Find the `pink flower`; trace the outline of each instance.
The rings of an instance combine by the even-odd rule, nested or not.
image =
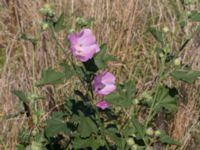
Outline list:
[[[100,51],[100,49],[96,41],[96,39],[91,30],[89,29],[82,29],[80,32],[76,33],[71,33],[68,35],[68,39],[70,44],[70,49],[73,55],[78,59],[83,62],[85,62],[92,58],[96,53]]]
[[[107,103],[105,100],[102,100],[96,103],[96,105],[97,107],[103,110],[104,110],[109,107],[108,101]]]
[[[100,74],[95,76],[94,81],[93,79],[92,85],[93,89],[95,92],[96,93],[100,95],[107,95],[114,91],[116,88],[115,81],[115,77],[112,73],[108,72],[104,72]]]

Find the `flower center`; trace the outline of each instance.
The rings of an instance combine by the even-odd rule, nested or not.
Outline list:
[[[81,53],[81,50],[82,44],[78,44],[76,47],[78,53]]]
[[[105,85],[101,83],[97,86],[96,90],[98,91],[102,90],[105,86]]]

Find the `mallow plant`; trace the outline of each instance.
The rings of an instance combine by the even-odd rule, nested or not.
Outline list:
[[[43,149],[52,150],[81,149],[104,150],[137,150],[154,149],[154,146],[159,143],[163,146],[172,145],[178,147],[181,143],[173,139],[162,129],[154,122],[160,112],[166,116],[170,116],[176,111],[178,91],[175,87],[166,85],[164,81],[170,78],[191,84],[200,76],[200,72],[191,69],[190,67],[183,64],[180,57],[170,49],[165,38],[166,30],[162,31],[153,27],[149,28],[149,31],[161,45],[155,51],[158,57],[160,68],[159,66],[158,74],[151,89],[142,93],[137,93],[136,81],[132,80],[127,80],[119,84],[114,72],[110,72],[108,61],[116,61],[116,58],[108,53],[107,44],[99,44],[91,28],[91,20],[82,20],[77,22],[77,29],[69,32],[66,39],[68,46],[64,47],[58,38],[57,32],[67,29],[63,13],[57,19],[55,14],[48,4],[41,9],[44,19],[41,24],[43,31],[48,32],[54,40],[58,50],[62,50],[66,57],[63,63],[59,64],[63,71],[57,71],[51,68],[43,70],[40,80],[33,84],[34,90],[29,94],[21,90],[14,90],[13,93],[20,99],[23,104],[25,112],[29,120],[29,129],[23,129],[19,137],[19,143],[17,146],[18,150],[39,150]],[[79,80],[80,86],[74,86],[74,90],[69,88],[72,93],[66,95],[63,103],[54,107],[47,114],[36,107],[38,100],[45,100],[45,97],[37,94],[39,90],[47,85],[51,85],[56,86],[75,79]],[[23,35],[23,39],[28,40],[35,46],[37,46],[37,41]],[[143,119],[139,119],[138,115],[142,114]]]

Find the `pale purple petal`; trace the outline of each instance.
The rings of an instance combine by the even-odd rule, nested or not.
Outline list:
[[[106,84],[106,87],[105,85],[103,89],[102,87],[102,89],[98,91],[98,94],[103,95],[107,95],[113,92],[114,90],[115,92],[116,86],[113,84]]]
[[[83,43],[89,40],[91,43],[92,41],[92,44],[96,43],[96,39],[91,30],[92,29],[83,29],[79,32],[81,33],[78,33],[78,43],[88,45],[85,43]]]
[[[102,83],[106,84],[107,83],[115,83],[115,77],[112,73],[108,72],[106,72],[102,78]]]
[[[96,48],[95,50],[96,47],[92,45],[93,46],[83,47],[77,48],[77,52],[76,50],[75,54],[78,58],[82,58],[83,59],[79,59],[83,62],[85,62],[92,58],[95,53],[96,53]]]
[[[100,90],[105,86],[103,85],[105,84],[101,83],[102,77],[101,75],[97,75],[97,77],[96,75],[93,81],[92,80],[92,85],[93,89],[97,94],[99,90]]]
[[[71,32],[68,36],[68,39],[71,45],[72,47],[72,45],[76,45],[78,41],[77,42],[77,38],[76,34],[72,33]]]
[[[95,36],[91,35],[92,36],[88,36],[84,38],[79,39],[79,43],[82,45],[86,46],[96,44],[96,40]]]
[[[96,105],[97,107],[103,110],[104,110],[109,107],[108,101],[107,103],[105,100],[102,100],[96,103]]]
[[[94,90],[96,94],[101,95],[107,95],[111,93],[116,89],[115,80],[115,76],[112,74],[108,72],[104,72],[100,74],[95,76],[95,77],[92,83],[93,90]]]
[[[93,35],[92,30],[87,28],[83,28],[85,29],[82,29],[78,35],[78,36],[82,37],[79,39],[84,39],[86,37]]]
[[[96,53],[100,51],[99,45],[97,44],[96,39],[91,30],[89,29],[83,29],[78,33],[73,33],[69,34],[68,39],[70,43],[70,49],[73,55],[78,59],[83,62],[85,62],[92,58]]]

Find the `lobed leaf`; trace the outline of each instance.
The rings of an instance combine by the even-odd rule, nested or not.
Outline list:
[[[52,118],[47,120],[46,123],[47,121],[47,127],[45,129],[45,134],[48,138],[51,137],[55,136],[61,133],[70,134],[70,129],[68,128],[66,123],[65,123],[63,118],[65,114],[61,112],[55,112],[52,117]]]
[[[189,16],[189,20],[195,22],[200,22],[200,12],[198,11],[192,11],[190,15]]]
[[[159,137],[159,141],[163,142],[162,143],[175,145],[180,146],[180,142],[177,141],[173,139],[163,131],[162,131],[160,136]]]
[[[154,27],[150,27],[148,30],[154,37],[158,42],[163,43],[163,33],[155,28]]]
[[[18,97],[20,101],[25,102],[29,101],[28,100],[27,96],[23,91],[15,90],[11,92]]]
[[[105,99],[110,103],[114,105],[116,105],[122,107],[128,107],[132,104],[133,100],[133,99],[135,95],[136,90],[134,81],[130,80],[131,81],[127,81],[124,85],[120,85],[117,90],[117,91],[107,96],[105,96]]]
[[[188,70],[176,70],[170,74],[174,79],[183,81],[191,84],[192,83],[199,78],[197,77],[200,77],[200,71]]]
[[[95,64],[97,65],[98,69],[103,69],[107,67],[107,62],[112,61],[116,60],[115,59],[114,56],[108,54],[107,52],[107,48],[106,44],[102,44],[100,47],[100,49],[101,49],[99,53],[98,52],[94,58]]]
[[[42,73],[42,77],[40,81],[38,81],[36,85],[39,86],[45,85],[48,84],[54,84],[52,85],[58,84],[62,84],[64,81],[65,77],[65,73],[54,71],[56,70],[50,69],[46,69],[48,70],[43,70]]]
[[[155,109],[156,112],[158,112],[163,108],[164,108],[170,112],[172,112],[176,110],[177,108],[177,104],[176,97],[175,97],[178,92],[177,91],[174,87],[174,89],[170,89],[165,87],[160,86],[158,90],[158,93],[156,99],[157,104],[156,104],[154,109]]]
[[[57,32],[61,31],[65,26],[64,22],[65,24],[64,19],[64,13],[62,13],[59,17],[57,21],[55,22],[54,26],[54,30]]]

